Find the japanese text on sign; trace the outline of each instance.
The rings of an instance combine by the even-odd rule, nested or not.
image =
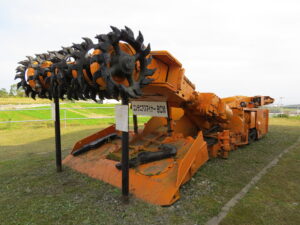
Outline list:
[[[134,115],[146,115],[160,117],[168,117],[167,105],[166,102],[158,102],[140,101],[132,101],[132,110]]]

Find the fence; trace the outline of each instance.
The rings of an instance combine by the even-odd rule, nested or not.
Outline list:
[[[50,111],[51,113],[52,114],[48,114],[52,117],[48,119],[27,120],[14,120],[4,121],[0,121],[0,124],[15,123],[35,122],[39,122],[54,121],[55,110],[54,109],[54,103],[51,107],[51,108],[36,108],[12,109],[8,109],[0,110],[0,114],[2,112],[9,112],[9,111],[13,112],[20,111]],[[68,118],[67,115],[67,110],[74,110],[78,109],[82,110],[87,109],[114,109],[114,107],[70,107],[66,108],[62,107],[61,109],[60,107],[60,112],[63,111],[61,114],[60,120],[65,121],[64,125],[67,126],[66,120],[80,120],[99,119],[104,119],[115,118],[115,116],[106,116],[92,117],[72,118]]]

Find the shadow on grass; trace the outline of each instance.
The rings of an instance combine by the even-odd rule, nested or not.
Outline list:
[[[121,194],[119,190],[100,181],[92,179],[65,167],[62,173],[55,173],[54,148],[54,138],[49,138],[23,145],[11,146],[1,146],[0,177],[0,220],[7,224],[203,224],[211,217],[216,215],[224,204],[238,192],[245,185],[250,181],[252,177],[285,148],[292,144],[297,138],[300,130],[299,126],[281,126],[277,125],[270,128],[270,132],[266,137],[254,144],[240,148],[236,151],[231,152],[228,160],[213,159],[204,165],[188,183],[181,188],[181,199],[171,207],[161,207],[148,204],[131,197],[130,205],[123,205],[119,198]],[[62,135],[62,148],[64,157],[68,154],[75,141],[95,132],[95,128]]]

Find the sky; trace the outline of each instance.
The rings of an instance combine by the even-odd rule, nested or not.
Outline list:
[[[167,50],[182,63],[187,77],[196,85],[197,92],[212,92],[221,97],[225,97],[237,95],[267,95],[275,98],[277,104],[300,104],[300,0],[254,0],[250,1],[232,0],[189,0],[171,1],[153,0],[149,1],[137,0],[130,1],[104,0],[93,1],[89,0],[73,1],[54,0],[48,1],[23,0],[0,0],[0,88],[9,89],[10,85],[17,83],[14,79],[17,62],[24,60],[26,55],[32,55],[50,50],[58,50],[63,46],[69,46],[73,43],[81,43],[81,37],[91,37],[96,43],[95,35],[110,32],[110,25],[122,28],[126,25],[132,29],[136,35],[140,31],[144,34],[145,44],[150,43],[152,50]]]

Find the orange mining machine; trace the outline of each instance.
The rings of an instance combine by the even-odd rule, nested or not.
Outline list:
[[[216,157],[227,158],[230,151],[235,150],[239,146],[251,143],[263,137],[268,131],[268,110],[258,107],[273,103],[273,99],[267,96],[237,96],[226,98],[219,98],[216,94],[197,92],[193,83],[187,78],[180,62],[167,51],[150,51],[150,44],[146,48],[143,43],[143,37],[141,33],[135,38],[133,32],[127,27],[121,30],[112,26],[112,31],[103,35],[97,35],[98,43],[94,44],[90,39],[84,37],[84,42],[60,50],[37,55],[20,62],[16,78],[20,78],[19,86],[23,87],[28,95],[32,97],[38,96],[42,98],[94,99],[99,98],[117,99],[130,104],[133,112],[134,130],[129,132],[128,146],[129,190],[133,195],[150,203],[160,205],[170,205],[179,199],[179,190],[209,158]],[[63,164],[94,178],[101,180],[117,187],[122,187],[122,170],[124,166],[122,159],[122,145],[124,137],[115,124],[77,142],[68,156],[63,160]],[[151,119],[142,126],[138,127],[138,119],[139,115],[151,115]]]

